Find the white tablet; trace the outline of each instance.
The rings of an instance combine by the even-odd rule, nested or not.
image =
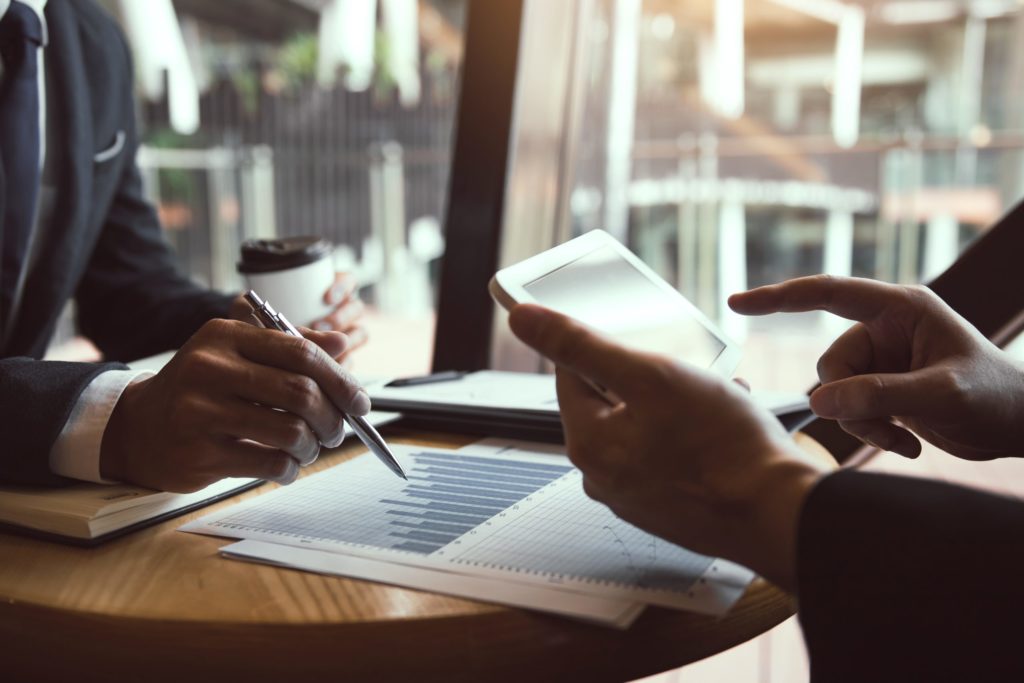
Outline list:
[[[510,310],[516,303],[536,303],[570,316],[629,347],[667,355],[729,377],[740,360],[740,349],[706,316],[623,245],[606,232],[595,230],[496,273],[488,286],[497,303]]]

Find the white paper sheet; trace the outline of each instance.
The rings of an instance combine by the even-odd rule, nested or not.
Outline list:
[[[324,574],[344,576],[429,591],[488,602],[549,612],[568,617],[624,629],[629,627],[642,612],[646,604],[571,593],[488,578],[405,565],[325,551],[250,540],[246,540],[222,548],[221,552],[228,557]]]
[[[721,615],[740,597],[753,575],[746,569],[719,560],[703,557],[650,535],[616,518],[606,507],[587,498],[582,490],[579,472],[558,455],[517,452],[515,456],[472,454],[398,446],[395,451],[411,476],[408,483],[397,478],[372,457],[361,457],[186,525],[182,530],[309,548],[393,563],[615,600],[649,603]]]

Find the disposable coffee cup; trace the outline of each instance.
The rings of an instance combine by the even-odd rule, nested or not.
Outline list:
[[[325,295],[334,282],[333,245],[326,240],[316,237],[293,237],[273,240],[262,239],[245,241],[241,247],[241,257],[237,267],[247,286],[289,319],[293,324],[307,326],[329,314],[333,307],[324,301]]]

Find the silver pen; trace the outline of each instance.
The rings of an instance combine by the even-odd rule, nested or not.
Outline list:
[[[373,426],[363,417],[353,416],[343,412],[343,417],[363,444],[394,473],[403,479],[407,479],[406,474],[384,440]],[[299,337],[303,336],[287,319],[284,315],[278,312],[266,301],[260,298],[252,289],[243,296],[252,309],[253,316],[263,327],[278,330],[290,335]]]

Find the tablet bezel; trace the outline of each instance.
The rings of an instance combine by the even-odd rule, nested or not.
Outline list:
[[[611,248],[649,281],[678,300],[680,305],[723,344],[723,350],[708,369],[724,377],[730,377],[740,362],[741,348],[701,311],[620,242],[603,230],[592,230],[576,238],[499,271],[493,276],[489,284],[489,290],[493,298],[507,311],[519,303],[533,303],[544,305],[526,290],[525,286],[570,264],[601,248]],[[688,362],[680,358],[675,359]]]

